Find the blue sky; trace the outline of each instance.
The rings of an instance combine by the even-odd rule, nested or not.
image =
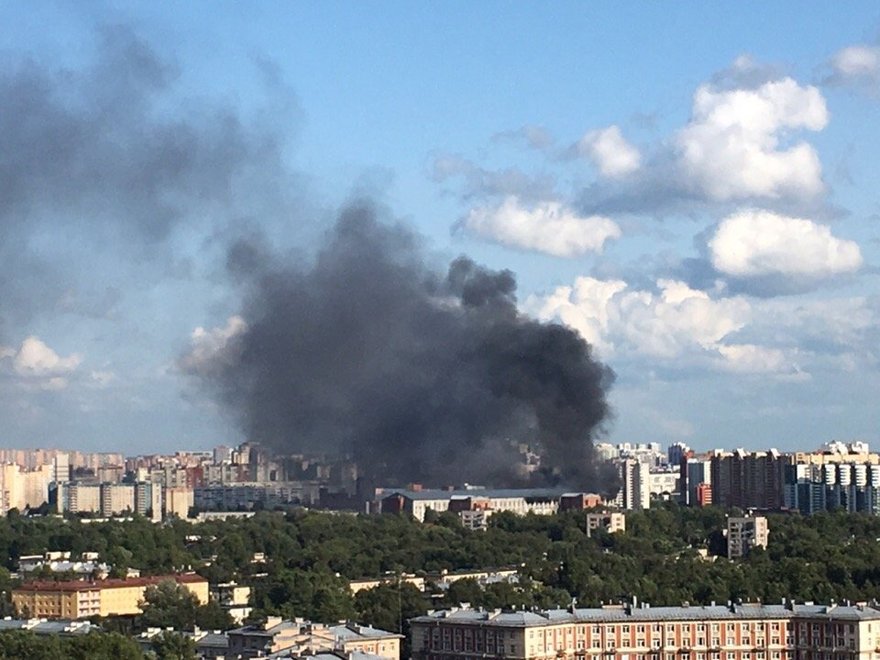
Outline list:
[[[222,344],[240,301],[222,272],[222,237],[252,228],[262,230],[278,248],[305,254],[351,195],[368,195],[421,234],[438,265],[464,252],[486,265],[516,272],[522,312],[576,327],[616,373],[610,441],[684,441],[696,447],[811,448],[831,439],[879,441],[880,209],[876,181],[880,180],[880,11],[875,3],[774,2],[748,8],[732,3],[305,3],[54,3],[0,4],[0,64],[4,93],[0,111],[0,284],[6,289],[0,309],[0,443],[7,446],[74,446],[136,453],[241,441],[235,426],[179,367],[181,357]],[[157,178],[144,177],[144,168],[173,149],[176,139],[200,155],[183,166],[163,160]]]

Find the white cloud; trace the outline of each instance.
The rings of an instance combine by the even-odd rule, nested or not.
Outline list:
[[[632,290],[622,280],[603,281],[588,277],[578,277],[573,287],[560,287],[544,298],[530,298],[526,307],[543,320],[557,319],[576,329],[602,353],[624,352],[666,359],[671,359],[696,351],[715,350],[725,337],[744,327],[749,320],[751,310],[747,301],[739,296],[712,300],[705,292],[690,289],[685,283],[672,280],[657,281],[658,291]]]
[[[560,257],[573,257],[589,252],[601,252],[606,241],[619,238],[621,234],[619,226],[609,218],[598,216],[581,217],[571,210],[556,202],[548,202],[537,204],[529,208],[522,206],[516,197],[507,197],[499,206],[492,208],[475,208],[468,213],[463,222],[464,227],[476,234],[508,246],[541,252]]]
[[[36,336],[28,336],[17,349],[6,347],[0,348],[0,358],[5,364],[5,370],[21,384],[30,386],[35,385],[43,389],[57,390],[66,387],[69,377],[78,367],[82,361],[81,355],[75,353],[65,357],[61,357],[51,348]]]
[[[717,349],[723,359],[720,366],[725,370],[742,373],[774,373],[782,370],[788,365],[785,352],[777,348],[772,348],[750,344],[730,344],[726,345],[719,345]]]
[[[813,147],[804,142],[781,147],[780,141],[789,131],[802,129],[819,131],[827,125],[828,113],[823,96],[815,86],[802,86],[790,78],[766,82],[755,88],[719,89],[710,84],[701,85],[694,94],[691,122],[675,135],[674,143],[680,174],[686,187],[717,202],[749,198],[812,197],[824,191],[819,158]]]
[[[616,304],[611,304],[615,297],[627,289],[626,283],[620,280],[601,280],[590,277],[578,277],[573,286],[560,286],[544,298],[531,297],[527,304],[536,315],[543,320],[556,319],[576,330],[592,345],[603,353],[609,354],[614,350],[611,338],[611,322],[617,319]]]
[[[738,277],[776,275],[813,278],[854,272],[862,266],[862,257],[859,247],[855,242],[834,237],[829,228],[806,219],[789,217],[762,210],[748,210],[733,214],[722,221],[708,244],[713,266],[721,272]]]
[[[191,345],[189,351],[180,357],[177,364],[180,369],[188,373],[201,374],[209,373],[230,358],[236,347],[236,339],[247,330],[248,326],[242,317],[236,315],[229,318],[224,326],[211,329],[200,327],[195,328],[191,335]]]
[[[623,177],[639,169],[641,165],[641,155],[638,149],[626,140],[622,135],[620,129],[617,125],[612,125],[606,128],[591,131],[584,135],[576,145],[576,149],[579,154],[590,159],[603,176],[611,178]]]
[[[830,63],[833,73],[826,82],[833,84],[863,86],[876,90],[880,84],[880,46],[854,45],[842,49],[833,56]]]
[[[646,363],[645,369],[650,371],[652,364],[677,369],[694,367],[736,374],[761,374],[789,380],[807,380],[810,376],[800,363],[805,354],[796,346],[771,346],[737,340],[741,333],[749,329],[756,314],[754,308],[744,297],[736,296],[715,298],[675,280],[658,280],[656,291],[632,289],[622,280],[600,280],[589,277],[578,277],[572,287],[560,287],[545,297],[530,297],[524,305],[525,311],[545,321],[557,320],[575,329],[595,348],[602,359],[627,356]]]

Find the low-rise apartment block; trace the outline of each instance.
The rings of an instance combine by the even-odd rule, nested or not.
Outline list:
[[[143,599],[147,587],[157,585],[164,580],[171,580],[184,587],[196,596],[200,604],[207,604],[209,596],[207,579],[195,574],[174,575],[124,579],[112,579],[92,581],[41,581],[25,583],[12,591],[12,602],[18,614],[32,617],[54,619],[78,619],[96,616],[118,616],[140,614],[139,604]]]
[[[301,655],[338,652],[345,654],[369,654],[389,660],[399,660],[401,635],[370,627],[349,623],[327,625],[300,620],[283,620],[279,617],[270,617],[263,625],[252,625],[228,631],[228,657],[246,659],[269,656],[276,657],[297,657]]]
[[[560,659],[585,660],[873,660],[880,649],[880,610],[865,605],[847,606],[745,604],[724,606],[640,607],[621,606],[509,612],[456,609],[434,612],[411,620],[413,660],[469,660],[496,658],[511,660],[541,660]]]
[[[392,490],[380,500],[380,511],[384,513],[406,513],[423,522],[428,509],[439,513],[449,511],[460,513],[466,511],[479,511],[496,513],[504,511],[522,515],[531,513],[543,515],[557,513],[564,498],[566,502],[587,502],[594,506],[594,500],[587,498],[578,498],[579,494],[569,493],[551,489],[498,489],[442,490],[417,489],[409,490]]]
[[[618,512],[591,512],[586,514],[586,529],[588,537],[592,535],[597,529],[602,529],[610,533],[625,532],[626,528],[625,521],[625,514]]]

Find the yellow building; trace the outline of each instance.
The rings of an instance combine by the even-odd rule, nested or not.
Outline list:
[[[193,593],[201,604],[208,603],[209,593],[207,580],[195,574],[175,575],[125,579],[112,579],[96,581],[33,582],[24,584],[12,592],[12,602],[20,616],[54,619],[76,619],[94,616],[112,616],[133,615],[141,613],[139,605],[147,588],[166,580],[172,580]]]

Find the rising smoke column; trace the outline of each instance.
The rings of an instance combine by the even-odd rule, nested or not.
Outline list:
[[[445,274],[427,268],[417,236],[400,227],[381,224],[368,204],[346,208],[311,264],[292,263],[272,255],[258,240],[238,240],[229,251],[228,266],[244,285],[243,322],[209,358],[192,354],[181,357],[181,367],[197,375],[234,412],[247,436],[280,452],[352,452],[362,472],[382,483],[416,481],[437,484],[470,481],[492,485],[524,484],[517,442],[540,446],[543,458],[542,473],[530,482],[588,488],[598,486],[590,441],[610,412],[605,395],[614,373],[593,359],[590,346],[571,329],[526,318],[516,310],[516,281],[509,271],[493,272],[463,257],[454,260]]]

